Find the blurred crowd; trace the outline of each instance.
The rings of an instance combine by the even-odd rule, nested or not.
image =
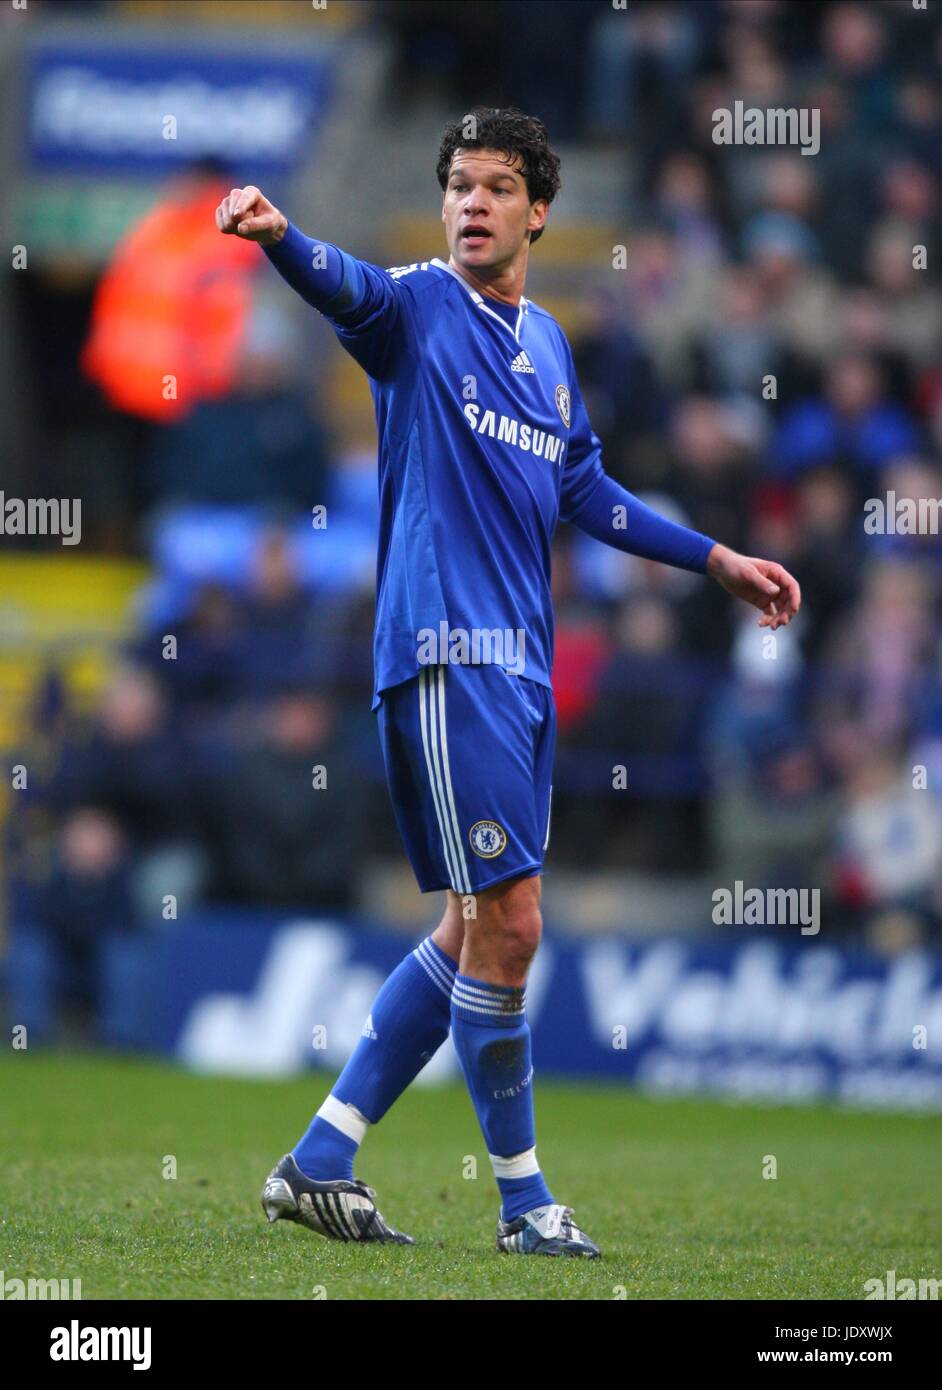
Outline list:
[[[506,27],[507,6],[402,3],[378,8],[398,47],[400,73],[392,91],[416,104],[431,85],[457,103],[492,99],[539,112],[572,162],[581,142],[626,162],[631,189],[624,271],[599,266],[589,326],[573,343],[579,377],[608,471],[658,508],[740,550],[780,561],[798,577],[805,601],[798,623],[771,639],[714,584],[615,552],[561,527],[555,553],[559,743],[550,867],[707,875],[719,885],[821,887],[825,922],[886,949],[937,936],[942,919],[942,538],[865,531],[868,498],[942,499],[942,386],[938,219],[942,162],[942,24],[906,0],[809,6],[772,0],[597,6],[519,2],[517,43],[493,42]],[[76,719],[51,673],[36,715],[37,767],[26,810],[10,827],[16,955],[25,998],[50,997],[64,942],[76,970],[105,926],[119,942],[199,900],[344,909],[357,905],[367,864],[399,854],[368,703],[376,504],[373,461],[335,450],[284,310],[258,291],[257,263],[228,264],[225,281],[182,287],[180,313],[201,293],[223,310],[213,328],[223,368],[186,406],[155,419],[114,397],[100,332],[109,310],[99,286],[80,361],[104,401],[97,431],[75,446],[136,464],[129,505],[157,572],[141,602],[136,636],[91,718]],[[820,153],[714,144],[712,112],[735,103],[820,110]],[[201,210],[219,187],[209,168],[178,185],[180,202]],[[319,535],[310,512],[323,502],[331,522]],[[148,283],[131,286],[146,316]]]
[[[577,368],[610,473],[742,552],[778,559],[800,579],[805,605],[793,632],[765,645],[750,615],[718,591],[570,537],[560,570],[558,699],[573,679],[576,711],[565,740],[575,751],[621,747],[639,793],[636,805],[610,798],[604,834],[580,840],[623,863],[709,867],[719,882],[821,886],[830,922],[889,945],[935,933],[942,918],[942,803],[939,780],[941,537],[865,530],[868,499],[942,499],[942,390],[938,220],[942,155],[942,25],[908,4],[801,5],[737,2],[724,5],[643,5],[609,13],[588,36],[586,132],[630,149],[634,175],[626,269],[601,284],[591,330],[576,348]],[[715,144],[713,113],[740,101],[747,107],[808,107],[820,111],[820,153]],[[583,690],[582,651],[588,641],[598,666],[593,691]],[[671,804],[651,816],[669,784]]]

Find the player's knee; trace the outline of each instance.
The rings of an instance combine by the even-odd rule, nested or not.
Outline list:
[[[542,930],[542,917],[538,905],[530,904],[510,913],[501,928],[501,942],[507,965],[524,968],[529,964],[535,954],[540,942]]]
[[[476,912],[466,924],[465,944],[467,952],[465,963],[470,973],[497,970],[506,984],[521,984],[525,979],[529,965],[539,945],[542,929],[539,878],[506,881],[482,892],[476,898]]]
[[[503,958],[509,964],[527,966],[538,948],[542,931],[542,918],[539,901],[539,891],[531,879],[516,885],[501,900],[496,922]]]

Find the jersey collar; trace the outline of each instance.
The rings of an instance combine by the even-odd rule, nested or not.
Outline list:
[[[521,295],[515,328],[511,329],[509,324],[489,307],[484,297],[477,291],[460,275],[449,265],[438,258],[432,258],[431,264],[445,271],[461,284],[472,300],[479,308],[493,319],[519,343],[520,339],[520,331],[524,316],[528,314],[528,301]]]

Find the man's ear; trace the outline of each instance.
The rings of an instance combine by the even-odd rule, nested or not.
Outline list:
[[[532,205],[527,229],[530,234],[531,243],[535,238],[535,234],[542,232],[548,215],[549,203],[546,199],[539,199]]]

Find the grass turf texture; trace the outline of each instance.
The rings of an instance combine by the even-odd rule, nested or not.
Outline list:
[[[942,1119],[647,1098],[615,1087],[560,1085],[538,1077],[536,1094],[540,1159],[555,1196],[568,1204],[604,1251],[601,1262],[498,1255],[493,1245],[499,1199],[469,1099],[462,1088],[409,1091],[365,1141],[355,1172],[374,1186],[387,1220],[417,1237],[418,1247],[358,1247],[328,1241],[290,1223],[266,1224],[258,1201],[262,1184],[273,1163],[294,1144],[328,1088],[324,1074],[278,1083],[200,1077],[145,1060],[23,1051],[0,1062],[0,1264],[7,1278],[81,1278],[83,1299],[309,1299],[320,1286],[328,1299],[733,1299],[863,1298],[865,1280],[895,1269],[899,1278],[939,1276]],[[764,1155],[778,1159],[777,1180],[761,1178]],[[462,1178],[466,1155],[477,1156],[477,1180]],[[162,1178],[165,1155],[176,1156],[177,1179]]]

